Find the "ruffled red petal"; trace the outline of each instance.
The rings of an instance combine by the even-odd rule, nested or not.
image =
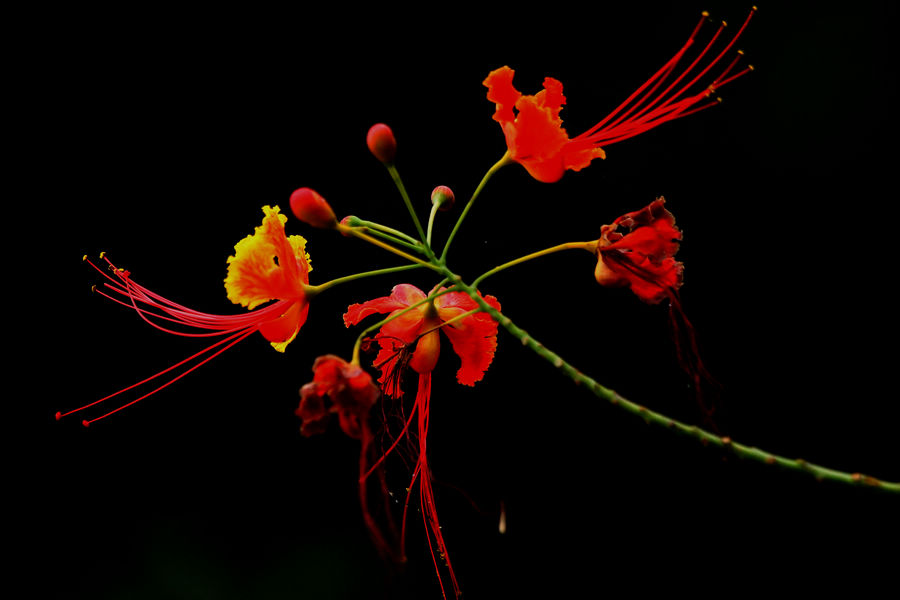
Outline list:
[[[399,284],[393,288],[390,296],[381,297],[361,303],[351,305],[343,317],[346,328],[357,324],[363,319],[373,314],[388,313],[408,307],[425,299],[425,294],[416,287],[409,284]]]
[[[598,249],[599,261],[595,276],[601,285],[628,285],[639,298],[648,303],[659,303],[682,285],[683,264],[673,258],[678,249],[682,234],[676,226],[674,217],[664,206],[664,198],[658,198],[648,206],[620,217],[611,225],[601,227],[602,235]],[[620,227],[631,229],[626,234],[617,231]]]
[[[487,99],[496,104],[496,111],[492,118],[502,124],[516,120],[513,109],[522,94],[513,87],[512,80],[515,72],[506,65],[491,72],[483,83],[488,89]]]
[[[498,324],[487,314],[482,312],[471,315],[442,328],[449,339],[456,354],[460,357],[461,365],[457,373],[459,383],[470,386],[481,380],[492,361],[496,350]],[[453,292],[437,299],[435,303],[440,317],[446,320],[478,307],[477,303],[465,293]],[[494,296],[484,296],[485,301],[495,309],[500,310],[500,304]]]

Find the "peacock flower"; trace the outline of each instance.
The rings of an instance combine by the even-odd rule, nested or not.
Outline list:
[[[181,368],[181,372],[144,395],[97,418],[82,421],[84,425],[108,416],[161,390],[258,331],[280,353],[293,340],[306,320],[308,312],[308,298],[312,291],[308,285],[311,268],[305,248],[306,240],[299,236],[285,236],[284,225],[287,219],[277,207],[263,206],[264,218],[253,234],[235,244],[235,254],[229,258],[225,286],[228,299],[251,310],[247,313],[235,315],[216,315],[193,310],[163,297],[134,281],[129,271],[116,267],[103,253],[100,258],[107,263],[107,269],[100,268],[85,256],[85,260],[107,279],[103,286],[93,288],[100,294],[137,312],[140,317],[157,329],[183,337],[218,337],[222,339],[193,355],[150,377],[92,403],[64,413],[57,413],[57,419],[93,406]],[[264,303],[268,305],[255,310]]]
[[[705,13],[682,48],[652,76],[611,113],[588,130],[571,139],[563,127],[559,112],[566,103],[562,83],[551,77],[544,78],[543,90],[533,95],[523,95],[513,85],[514,70],[507,66],[493,70],[483,82],[488,89],[487,98],[497,106],[493,117],[501,126],[507,143],[509,159],[519,163],[537,180],[548,183],[556,182],[569,170],[578,171],[588,166],[595,158],[606,158],[605,147],[630,138],[666,122],[694,113],[717,103],[713,95],[718,88],[753,69],[751,65],[734,74],[734,69],[743,53],[738,52],[730,64],[712,81],[705,79],[708,73],[730,50],[747,25],[754,11],[751,12],[737,33],[716,56],[704,64],[704,60],[714,46],[725,26],[724,21],[706,45],[687,67],[679,72],[676,68],[695,41],[695,37],[709,16]]]
[[[482,379],[493,358],[497,344],[497,323],[486,313],[475,313],[445,325],[449,321],[479,307],[477,303],[464,292],[448,292],[429,302],[423,302],[427,295],[412,284],[401,284],[394,287],[390,295],[350,306],[344,316],[345,326],[350,326],[373,314],[382,313],[398,316],[384,325],[376,337],[380,349],[374,363],[382,372],[381,381],[387,394],[393,397],[400,397],[399,373],[407,365],[420,374],[429,373],[434,369],[440,352],[439,330],[444,332],[462,363],[456,375],[459,383],[471,386]],[[485,301],[500,311],[499,301],[492,296],[485,296]],[[403,310],[420,303],[417,307],[400,314]]]
[[[610,225],[603,225],[596,249],[598,260],[595,270],[595,279],[602,285],[610,287],[628,286],[645,303],[656,304],[669,297],[682,286],[683,264],[673,259],[683,235],[676,226],[674,216],[664,207],[665,199],[660,197],[644,208],[621,216]]]
[[[390,295],[350,306],[344,316],[345,326],[355,325],[370,315],[388,313],[393,318],[383,325],[375,338],[380,348],[374,364],[383,372],[379,380],[386,395],[396,398],[401,396],[401,375],[408,366],[418,373],[417,393],[403,429],[387,451],[359,477],[361,485],[379,467],[385,458],[407,434],[417,416],[416,437],[418,444],[418,454],[407,492],[405,507],[409,505],[414,484],[418,482],[419,505],[426,531],[431,531],[428,542],[442,590],[444,586],[437,560],[438,555],[447,569],[455,595],[459,597],[459,589],[439,521],[432,486],[432,475],[426,452],[430,409],[432,374],[440,354],[440,330],[444,331],[462,362],[456,377],[461,384],[472,385],[482,379],[493,358],[497,345],[497,323],[485,312],[472,312],[480,307],[470,296],[461,292],[446,292],[431,301],[426,301],[426,294],[411,284],[401,284],[394,287]],[[492,296],[485,296],[484,301],[500,311],[500,303]],[[407,514],[404,509],[401,542]]]

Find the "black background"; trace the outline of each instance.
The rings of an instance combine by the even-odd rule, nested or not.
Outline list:
[[[572,136],[600,119],[678,49],[703,9],[738,26],[750,6],[726,1],[664,7],[438,8],[435,15],[319,8],[285,13],[219,9],[197,14],[154,9],[56,15],[21,50],[37,62],[28,72],[28,141],[21,154],[40,166],[18,224],[35,248],[17,258],[29,269],[27,297],[40,297],[16,378],[27,377],[28,435],[20,442],[16,490],[28,543],[18,555],[42,574],[28,577],[37,592],[72,598],[279,598],[440,597],[417,514],[409,535],[410,564],[392,576],[367,539],[355,494],[358,445],[335,428],[317,438],[302,438],[293,411],[316,355],[349,355],[356,334],[339,319],[348,304],[387,294],[394,283],[435,284],[427,274],[369,279],[317,297],[299,338],[280,356],[256,335],[151,399],[85,429],[77,416],[57,423],[52,416],[131,384],[202,348],[202,342],[162,334],[89,290],[99,279],[80,259],[103,251],[153,291],[202,311],[226,314],[240,311],[224,295],[225,259],[262,218],[262,204],[286,204],[291,190],[309,185],[325,196],[339,215],[353,214],[410,230],[408,218],[387,173],[365,148],[365,132],[375,121],[391,124],[399,142],[398,167],[424,219],[434,185],[449,185],[462,203],[506,147],[480,81],[504,63],[516,69],[517,89],[533,94],[547,75],[561,79],[569,102],[561,114]],[[536,183],[517,164],[499,171],[480,198],[449,255],[452,268],[470,279],[493,265],[555,243],[596,238],[601,225],[664,194],[683,231],[684,307],[696,327],[707,365],[723,386],[721,428],[736,440],[831,467],[898,481],[895,279],[896,75],[887,44],[897,14],[884,3],[858,3],[835,10],[812,2],[760,8],[740,44],[757,71],[722,89],[723,105],[610,147],[607,159],[551,185]],[[470,389],[455,384],[456,358],[446,345],[435,378],[429,448],[445,537],[466,597],[497,598],[532,589],[567,598],[583,587],[598,596],[610,589],[727,591],[774,584],[809,587],[829,578],[874,583],[896,565],[897,497],[750,464],[649,426],[588,394],[502,331],[496,357],[483,382]],[[663,309],[595,284],[589,254],[554,255],[497,276],[484,285],[516,323],[606,386],[673,417],[697,422],[693,397],[675,359]],[[399,262],[385,253],[290,219],[287,230],[307,237],[314,283]],[[500,502],[507,509],[508,533],[496,533]],[[457,212],[441,216],[435,235],[445,236]]]

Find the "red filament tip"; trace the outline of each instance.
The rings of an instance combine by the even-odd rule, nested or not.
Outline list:
[[[732,73],[744,52],[737,51],[737,55],[713,81],[698,89],[697,85],[711,70],[717,66],[732,48],[745,29],[755,11],[755,6],[731,40],[715,55],[708,59],[727,24],[723,20],[714,34],[687,67],[679,72],[677,66],[681,63],[707,18],[709,13],[704,12],[699,22],[681,49],[653,75],[603,120],[572,140],[591,146],[606,146],[635,136],[668,121],[686,116],[718,103],[714,101],[706,101],[715,90],[752,70],[749,66],[736,73]]]

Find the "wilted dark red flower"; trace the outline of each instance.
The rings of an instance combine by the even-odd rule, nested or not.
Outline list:
[[[317,358],[313,366],[314,380],[300,389],[301,401],[296,413],[302,420],[301,431],[303,435],[310,436],[324,431],[332,414],[337,414],[342,430],[349,436],[355,439],[362,439],[370,409],[376,402],[380,394],[370,375],[358,365],[349,363],[334,355],[326,355]]]
[[[644,208],[621,216],[610,225],[603,225],[597,245],[598,262],[595,271],[595,278],[601,285],[613,287],[628,286],[644,303],[657,304],[682,286],[683,264],[673,259],[683,235],[676,226],[674,217],[664,206],[665,199],[661,197]]]

